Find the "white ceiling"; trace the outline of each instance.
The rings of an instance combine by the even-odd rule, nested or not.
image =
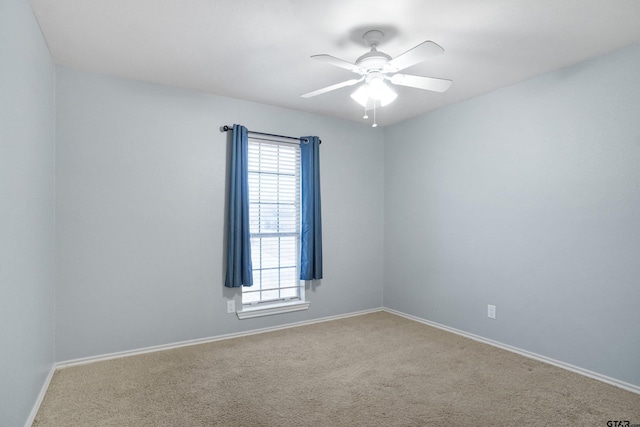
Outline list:
[[[387,36],[378,49],[394,57],[426,40],[433,40],[445,49],[444,54],[404,71],[411,74],[453,79],[453,86],[443,94],[396,86],[399,97],[394,103],[378,111],[378,124],[388,125],[560,68],[585,60],[640,41],[640,0],[221,0],[30,0],[56,64],[130,78],[204,91],[221,95],[363,122],[361,107],[348,96],[355,88],[345,88],[309,99],[299,98],[300,94],[356,77],[352,72],[310,59],[313,54],[329,54],[351,62],[368,50],[361,36],[368,29],[381,29]]]

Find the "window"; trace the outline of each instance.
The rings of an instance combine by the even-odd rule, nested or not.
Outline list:
[[[293,305],[304,301],[304,289],[299,278],[301,202],[300,189],[301,174],[300,169],[300,145],[288,143],[249,137],[248,167],[249,193],[249,213],[253,275],[253,286],[242,288],[243,313],[267,306],[282,306]]]

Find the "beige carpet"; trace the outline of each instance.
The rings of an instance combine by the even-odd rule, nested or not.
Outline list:
[[[35,421],[34,426],[377,426],[605,426],[609,420],[626,420],[640,424],[640,396],[576,374],[384,312],[360,316],[228,340],[62,369],[56,372]]]

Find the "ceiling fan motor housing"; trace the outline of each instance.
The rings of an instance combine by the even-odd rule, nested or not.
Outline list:
[[[392,59],[388,54],[378,51],[373,46],[371,51],[359,57],[356,61],[356,65],[362,68],[369,70],[381,70],[386,63]]]

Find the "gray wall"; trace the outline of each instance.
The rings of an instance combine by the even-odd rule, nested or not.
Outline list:
[[[385,129],[385,269],[384,306],[479,335],[635,384],[640,385],[640,144],[640,46],[636,45],[595,60],[542,76]],[[497,305],[497,320],[487,319],[487,304]]]
[[[54,362],[54,172],[55,155],[54,132],[54,65],[27,0],[0,2],[0,338],[0,426],[18,426],[24,424]]]
[[[88,73],[59,67],[57,71],[57,322],[56,359],[60,361],[206,337],[380,307],[382,303],[383,227],[383,150],[382,131],[351,122],[179,89]],[[325,279],[313,290],[307,290],[311,306],[308,311],[241,321],[226,312],[226,300],[235,294],[223,287],[223,256],[226,152],[227,134],[219,132],[220,125],[240,123],[254,130],[289,135],[319,135],[323,142],[321,148]]]

